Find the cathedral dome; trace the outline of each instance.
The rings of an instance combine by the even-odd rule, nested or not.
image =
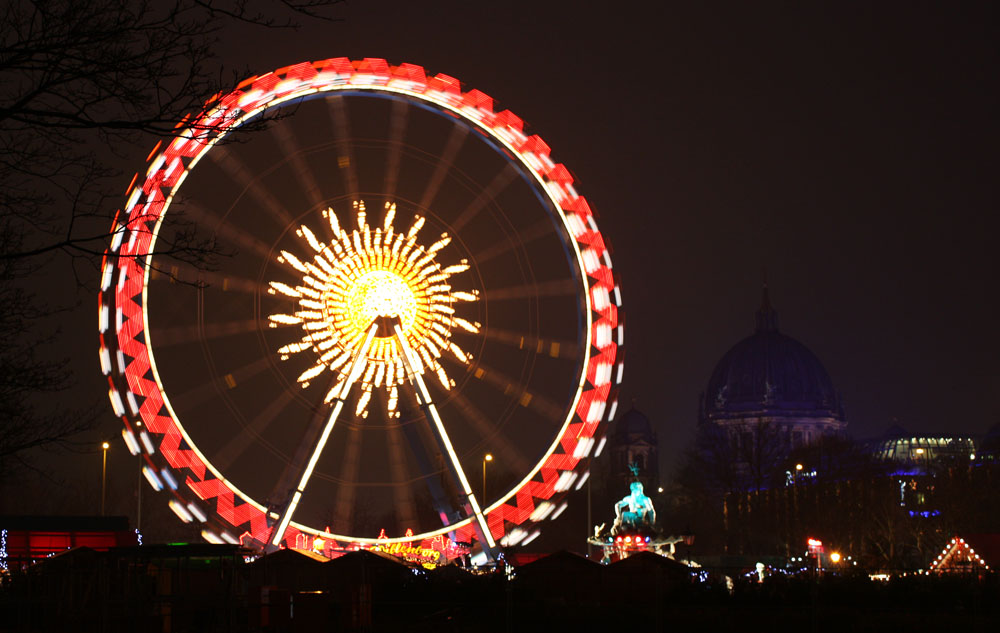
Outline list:
[[[650,438],[656,437],[651,422],[645,415],[639,412],[634,406],[622,415],[617,422],[615,433],[619,435],[623,435]]]
[[[839,397],[827,372],[817,357],[806,347],[794,339],[779,332],[776,313],[770,305],[765,286],[762,305],[756,316],[755,332],[732,347],[722,358],[713,371],[703,398],[701,413],[702,421],[712,420],[719,421],[755,417],[821,418],[843,422],[844,416]]]

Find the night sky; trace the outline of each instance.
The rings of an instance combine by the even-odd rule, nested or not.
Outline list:
[[[853,4],[700,3],[683,8],[621,3],[552,3],[382,2],[352,1],[340,9],[341,22],[308,25],[298,32],[242,29],[225,34],[221,60],[240,75],[260,74],[296,62],[342,56],[386,58],[392,64],[408,62],[457,77],[522,117],[576,176],[578,189],[595,209],[623,290],[626,362],[621,402],[634,401],[659,431],[664,472],[670,472],[694,437],[698,400],[714,365],[727,349],[751,332],[765,274],[783,332],[803,342],[822,360],[844,400],[850,431],[856,438],[878,435],[894,422],[916,432],[983,433],[1000,419],[996,285],[996,187],[998,28],[993,6],[880,2],[878,8]],[[73,398],[102,398],[92,295],[86,294],[76,315],[61,327],[80,383]],[[100,456],[62,457],[50,467],[51,482],[78,482]],[[108,407],[99,436],[117,437],[120,426]]]

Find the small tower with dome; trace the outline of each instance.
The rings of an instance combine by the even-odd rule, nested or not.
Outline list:
[[[608,449],[611,459],[611,488],[616,490],[620,487],[627,487],[632,480],[639,480],[648,491],[655,492],[660,484],[660,450],[656,432],[648,418],[636,408],[634,401],[631,408],[619,417],[608,439]],[[634,474],[631,468],[638,471]]]

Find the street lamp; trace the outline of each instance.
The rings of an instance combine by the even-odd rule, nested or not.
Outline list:
[[[102,481],[101,504],[101,515],[105,516],[106,479],[107,452],[110,447],[109,443],[105,441],[101,446],[103,454],[102,465]]]
[[[139,463],[137,478],[137,505],[136,528],[141,534],[141,519],[142,513],[141,509],[142,501],[142,497],[143,461],[142,451],[140,450],[138,454],[138,465]],[[136,428],[142,428],[142,421],[136,421]]]
[[[484,456],[483,463],[483,483],[482,487],[483,507],[485,508],[487,504],[486,501],[486,464],[494,459],[492,455],[488,453]]]

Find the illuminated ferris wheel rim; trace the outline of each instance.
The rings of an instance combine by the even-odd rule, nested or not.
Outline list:
[[[359,71],[358,65],[380,66],[385,60],[348,62],[354,70],[346,74],[342,65],[333,77],[318,71],[328,64],[348,61],[343,58],[291,67],[244,81],[235,91],[210,103],[219,103],[178,135],[151,163],[142,187],[133,188],[124,212],[130,226],[145,217],[155,200],[155,187],[141,210],[136,203],[151,182],[159,186],[180,166],[180,170],[158,210],[145,251],[133,248],[138,230],[132,229],[128,248],[118,252],[127,255],[127,250],[151,255],[170,203],[188,175],[211,148],[231,132],[270,109],[292,101],[328,93],[381,94],[415,100],[454,114],[464,123],[474,125],[503,147],[534,178],[570,237],[585,307],[586,336],[580,373],[566,416],[548,449],[526,476],[504,495],[481,511],[487,516],[524,493],[538,473],[547,466],[560,445],[589,440],[604,417],[617,346],[610,335],[596,331],[594,321],[595,298],[602,298],[600,310],[611,308],[617,326],[618,290],[612,280],[608,255],[585,200],[574,191],[568,171],[548,158],[548,148],[538,136],[526,137],[520,130],[521,120],[507,111],[496,115],[492,111],[492,100],[476,90],[462,92],[456,79],[441,75],[422,81],[393,78],[390,73],[402,69],[423,77],[423,69],[412,65],[385,67],[386,73]],[[278,516],[238,488],[213,465],[191,439],[172,406],[157,369],[148,330],[148,286],[152,268],[146,265],[141,276],[141,316],[148,364],[161,399],[176,430],[204,467],[244,502],[272,519]],[[338,534],[292,521],[290,525],[302,533],[357,543],[406,543],[439,536],[471,524],[476,517],[468,516],[435,530],[406,537],[372,538]],[[240,90],[304,65],[316,69],[312,81],[294,80],[270,81],[271,90]],[[588,380],[605,394],[584,413],[578,411]],[[200,146],[184,167],[179,157],[167,164],[167,151],[180,149],[189,144]],[[610,347],[612,364],[593,368],[592,345],[606,353]],[[122,237],[129,227],[116,224],[110,255],[121,245]],[[581,236],[590,233],[593,241],[587,257],[581,249]],[[577,414],[584,423],[573,438],[567,432]],[[558,469],[571,473],[577,461],[575,453],[573,466]],[[435,80],[447,89],[432,89]],[[544,505],[552,494],[538,497]],[[620,383],[621,366],[619,361],[616,383]],[[175,469],[190,465],[170,463]],[[121,269],[120,281],[125,279],[125,269]],[[480,103],[469,106],[469,98]]]

